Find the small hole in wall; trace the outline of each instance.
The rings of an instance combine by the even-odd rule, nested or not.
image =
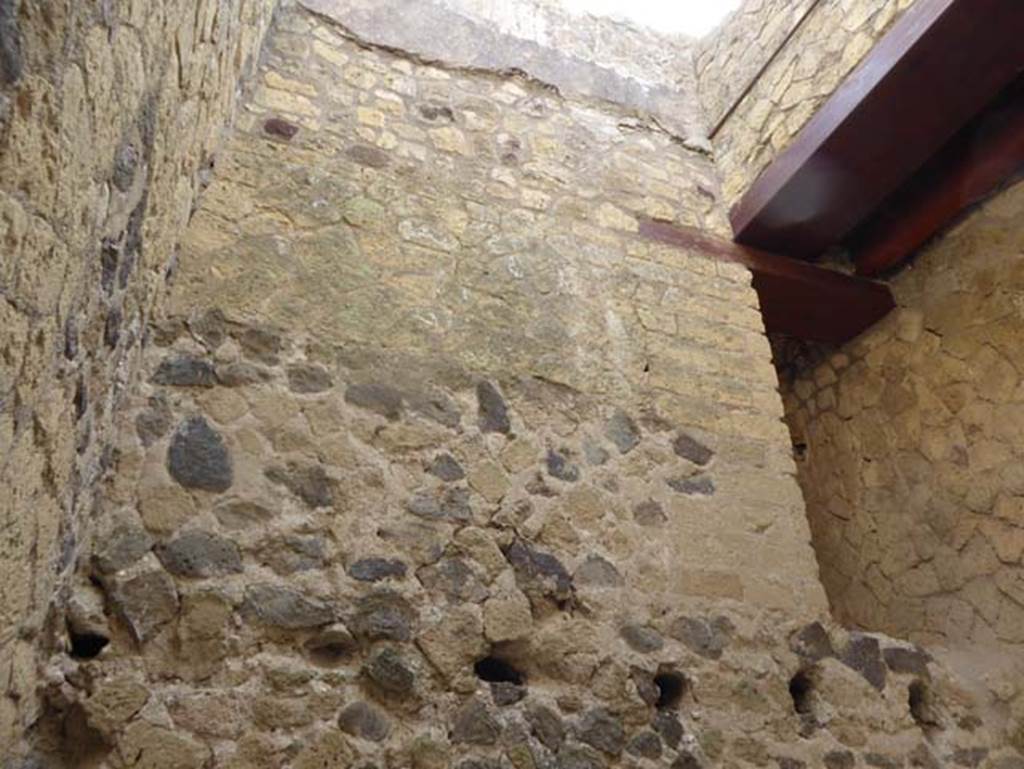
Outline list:
[[[85,632],[78,633],[73,631],[69,631],[70,651],[70,656],[75,659],[87,660],[96,658],[109,643],[109,638],[99,633]]]
[[[658,697],[654,705],[660,710],[674,710],[678,708],[683,697],[688,689],[688,682],[685,676],[675,671],[666,671],[657,673],[653,680],[658,692]]]
[[[793,454],[795,459],[799,461],[806,459],[808,450],[808,444],[805,442],[795,442],[793,445]]]
[[[488,656],[476,662],[474,666],[474,671],[477,677],[481,680],[492,683],[500,682],[521,685],[525,682],[525,676],[509,663],[494,656]]]
[[[801,671],[792,677],[789,683],[789,692],[793,703],[794,711],[801,716],[813,715],[813,699],[812,695],[814,687],[814,683],[810,675],[805,671]]]
[[[935,729],[941,727],[935,709],[934,700],[930,689],[924,681],[913,681],[908,690],[908,704],[912,718],[919,727],[925,730]]]
[[[643,372],[645,373],[649,373],[650,371],[650,365],[649,363],[645,363],[643,368]]]

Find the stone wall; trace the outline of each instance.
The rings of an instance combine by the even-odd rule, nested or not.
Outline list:
[[[718,28],[699,42],[695,62],[699,77],[700,96],[709,127],[716,127],[743,97],[747,88],[757,81],[760,71],[770,62],[817,0],[760,0],[741,4]]]
[[[66,649],[51,658],[48,694],[69,766],[458,769],[938,766],[940,761],[999,769],[1021,765],[962,688],[926,653],[902,641],[841,631],[828,621],[756,297],[742,268],[639,239],[637,213],[713,230],[724,220],[710,160],[628,111],[558,93],[527,79],[435,62],[353,40],[322,17],[292,7],[276,26],[256,89],[187,233],[164,317],[151,330],[146,383],[136,393],[116,448],[117,470],[104,490],[93,539],[68,608]]]
[[[768,165],[779,155],[913,0],[819,0],[810,7],[808,2],[771,2],[748,0],[719,30],[701,44],[696,60],[702,99],[712,128],[735,104],[735,108],[713,139],[726,204],[734,204]],[[811,12],[779,51],[779,48],[809,6]],[[743,96],[744,90],[751,81],[754,86]]]
[[[1024,185],[1019,184],[997,196],[924,251],[892,284],[900,309],[892,317],[818,364],[799,371],[789,384],[787,410],[796,443],[807,446],[800,470],[823,579],[839,620],[925,642],[978,649],[999,649],[1018,658],[1024,643],[1024,479],[1021,475],[1021,427],[1024,411],[1020,364],[1024,327],[1021,261],[1024,237],[1018,214],[1024,201]]]
[[[0,755],[6,755],[17,736],[38,717],[34,653],[47,644],[44,622],[55,592],[75,558],[94,504],[93,487],[112,462],[112,423],[131,380],[149,309],[211,161],[219,130],[231,114],[239,77],[258,47],[270,15],[270,0],[187,2],[183,0],[102,2],[0,0],[0,328],[0,596]]]

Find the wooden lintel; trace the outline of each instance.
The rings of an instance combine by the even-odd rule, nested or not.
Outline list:
[[[692,228],[641,218],[639,234],[643,237],[715,258],[745,264],[753,273],[753,285],[758,294],[767,331],[782,333],[808,340],[838,344],[848,341],[885,316],[896,305],[887,285],[820,267],[798,260],[733,243]]]
[[[929,162],[922,171],[882,206],[878,214],[861,227],[852,240],[851,246],[858,273],[867,276],[878,275],[897,266],[970,207],[995,191],[1004,183],[1024,173],[1024,81],[1020,81],[993,106],[987,109]]]
[[[737,242],[804,259],[813,258],[840,241],[903,184],[1024,70],[1024,3],[1019,0],[916,0],[778,158],[761,174],[730,214]]]

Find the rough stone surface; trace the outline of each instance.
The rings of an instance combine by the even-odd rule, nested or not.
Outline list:
[[[721,657],[724,649],[729,645],[732,628],[727,618],[723,617],[718,617],[711,619],[696,617],[680,617],[672,623],[669,633],[675,638],[681,641],[693,651],[710,659],[717,659]]]
[[[216,379],[214,368],[208,361],[188,355],[178,355],[164,360],[159,366],[153,376],[152,382],[159,385],[170,385],[184,387],[211,387],[215,385]]]
[[[373,558],[366,558],[353,563],[349,568],[349,574],[355,579],[366,582],[376,582],[384,579],[393,578],[400,579],[405,577],[407,572],[407,565],[398,559]]]
[[[476,390],[479,415],[479,425],[482,432],[510,433],[510,425],[506,403],[494,385],[487,381],[483,381],[477,384]]]
[[[695,57],[701,98],[711,127],[721,124],[719,132],[712,136],[726,200],[732,204],[780,153],[914,0],[852,0],[843,4],[816,3],[811,0],[747,0],[718,29],[699,44]]]
[[[793,442],[804,447],[798,467],[824,583],[838,618],[855,626],[875,628],[926,646],[933,644],[954,648],[967,669],[995,680],[1020,676],[1020,666],[1010,662],[1024,642],[1024,507],[1021,503],[1019,428],[1022,416],[1019,341],[1024,328],[1016,308],[1022,230],[1016,212],[1024,202],[1024,185],[1015,184],[979,207],[954,229],[936,239],[891,283],[899,306],[893,314],[839,350],[808,350],[802,355],[784,354],[783,390]]]
[[[334,618],[334,611],[325,603],[286,587],[268,584],[250,586],[246,591],[246,605],[258,620],[272,626],[287,629],[309,628],[329,624]]]
[[[33,655],[44,619],[69,573],[63,566],[86,537],[102,475],[108,471],[116,428],[138,375],[144,326],[165,293],[162,280],[202,188],[202,170],[224,136],[221,129],[232,120],[240,78],[251,72],[270,20],[273,0],[244,0],[222,9],[216,0],[165,0],[157,13],[133,3],[29,5],[8,0],[0,3],[0,234],[4,244],[0,269],[3,372],[0,376],[0,486],[0,521],[5,534],[0,549],[0,618],[4,627],[22,629],[0,642],[0,668],[5,669],[5,702],[0,707],[0,755],[16,756],[16,745],[41,708]],[[153,424],[141,428],[148,440],[170,428]],[[202,29],[216,12],[218,34],[206,35]]]
[[[168,543],[157,546],[155,550],[157,556],[168,571],[178,576],[199,578],[225,575],[232,573],[239,573],[243,570],[241,557],[238,547],[231,541],[205,531],[193,530],[181,535]]]
[[[376,687],[386,695],[407,698],[413,694],[416,678],[415,673],[400,653],[390,648],[386,648],[375,654],[369,661],[364,668],[365,675]]]
[[[868,633],[886,675],[881,689],[833,655],[807,656],[811,640],[853,663],[851,637],[828,618],[756,296],[743,267],[644,239],[637,218],[655,218],[721,235],[727,226],[714,161],[698,143],[633,108],[502,71],[380,47],[359,18],[343,26],[288,2],[282,5],[240,120],[217,155],[203,158],[205,196],[196,208],[173,149],[119,128],[101,174],[87,168],[88,189],[59,192],[61,202],[89,199],[92,183],[125,221],[124,229],[91,237],[97,312],[73,323],[75,303],[56,296],[57,316],[11,333],[36,361],[0,370],[0,440],[16,433],[32,436],[10,460],[53,488],[75,488],[92,525],[37,532],[38,485],[9,485],[21,513],[3,535],[43,544],[35,572],[66,575],[76,589],[54,595],[13,579],[3,590],[39,592],[45,624],[4,624],[19,651],[4,663],[0,718],[15,710],[50,766],[69,762],[45,752],[62,734],[88,753],[73,765],[257,769],[430,769],[823,766],[826,754],[847,745],[860,766],[872,756],[909,764],[986,747],[989,764],[1010,757],[1021,714],[1008,675],[975,694],[936,656],[924,678],[884,652],[909,645]],[[190,8],[186,34],[162,1],[149,6],[174,54],[148,113],[193,131],[207,103],[176,104],[193,75],[217,92],[206,63],[233,34],[231,9]],[[14,106],[40,114],[90,107],[106,82],[132,98],[130,69],[146,19],[97,29],[79,85],[46,95],[30,45]],[[660,58],[633,33],[580,41],[593,22],[517,31],[559,63],[576,50],[660,79],[669,70],[679,105],[696,103],[687,56]],[[230,450],[230,489],[185,487],[168,474],[174,426],[202,418]],[[50,455],[52,419],[31,396],[42,359],[55,360],[54,388],[66,387],[76,441]],[[162,362],[184,356],[210,361],[216,377],[210,388],[153,381]],[[523,5],[476,0],[430,0],[405,10],[516,17]],[[32,186],[71,176],[40,163],[9,183],[7,156],[0,157],[17,208]],[[18,274],[1,274],[3,320],[20,319],[24,287],[43,289]],[[167,298],[157,308],[119,303],[134,279]],[[489,44],[491,36],[460,38],[458,24],[432,31],[454,50]],[[95,439],[89,474],[58,461]],[[116,197],[146,183],[158,192],[145,209]],[[123,549],[106,547],[119,523],[137,529]],[[703,480],[714,493],[679,493],[669,482]],[[55,7],[47,36],[70,38]],[[683,430],[714,456],[675,445]],[[26,223],[3,213],[1,241]],[[825,638],[800,636],[815,621]],[[133,363],[121,355],[142,340]],[[28,12],[19,27],[41,24]]]
[[[331,506],[333,499],[333,494],[330,480],[325,470],[319,465],[300,464],[292,462],[284,466],[279,465],[268,468],[265,473],[268,479],[285,487],[309,506],[315,508]]]
[[[109,590],[110,599],[114,608],[124,619],[136,640],[145,642],[178,614],[179,598],[173,580],[162,570],[151,568],[142,568],[135,573],[115,578]]]
[[[351,735],[373,742],[380,742],[386,738],[390,731],[390,725],[382,713],[373,706],[364,702],[357,702],[344,708],[339,715],[338,722],[339,728]]]
[[[640,443],[640,431],[636,424],[630,416],[621,410],[617,410],[608,422],[605,432],[606,436],[613,442],[621,454],[627,454]]]
[[[230,488],[234,478],[232,461],[223,437],[202,417],[197,416],[187,420],[180,425],[172,437],[167,455],[167,464],[170,475],[179,483],[186,488],[215,492],[223,492]]]

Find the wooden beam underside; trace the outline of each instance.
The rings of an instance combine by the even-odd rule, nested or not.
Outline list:
[[[886,202],[850,239],[849,246],[860,275],[875,276],[892,269],[909,257],[937,233],[951,224],[966,210],[1024,172],[1024,80],[1021,80],[950,142],[913,179]]]
[[[782,154],[768,167],[734,208],[731,217],[737,242],[798,258],[813,258],[843,239],[901,186],[1024,70],[1024,3],[1019,0],[917,0]]]
[[[640,236],[711,257],[744,264],[751,270],[767,331],[785,334],[805,339],[836,344],[846,342],[883,317],[895,306],[891,292],[886,285],[812,265],[805,262],[747,247],[714,237],[695,229],[647,219],[640,219]]]

